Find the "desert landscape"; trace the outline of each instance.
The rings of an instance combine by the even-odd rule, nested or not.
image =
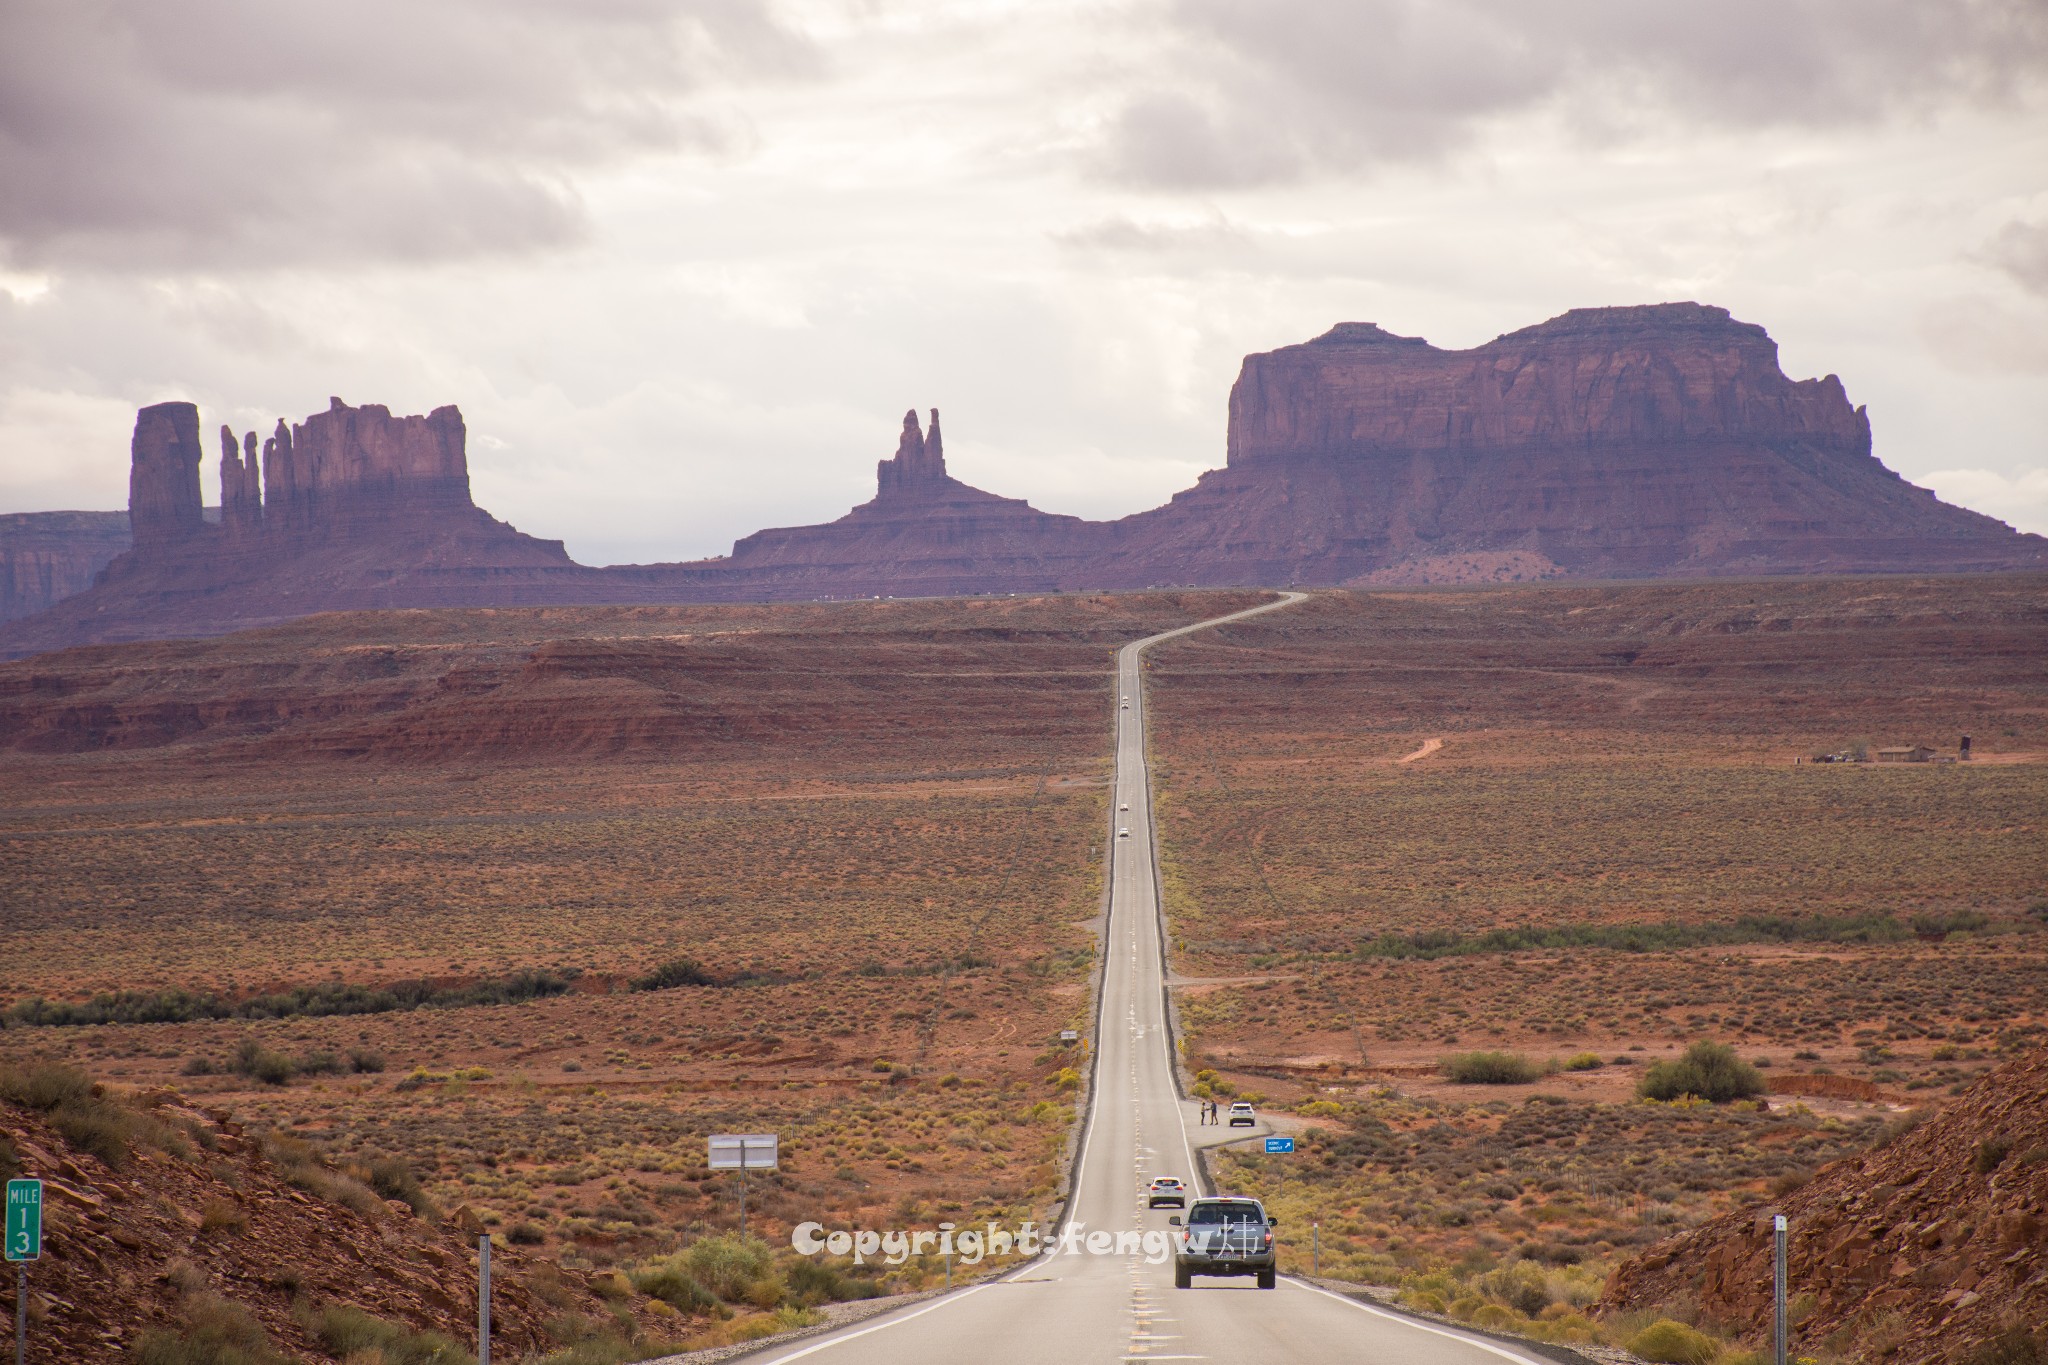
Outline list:
[[[1258,1191],[1288,1213],[1295,1249],[1318,1220],[1323,1258],[1364,1279],[1401,1284],[1409,1303],[1505,1324],[1520,1314],[1569,1341],[1596,1307],[1611,1321],[1688,1298],[1699,1325],[1755,1340],[1755,1315],[1698,1298],[1685,1269],[1601,1290],[1614,1266],[1686,1226],[1792,1195],[1825,1163],[1862,1153],[2014,1059],[2039,1059],[2048,1027],[2047,717],[2038,662],[2048,645],[2038,578],[1339,593],[1159,652],[1154,663],[1164,868],[1187,1056],[1212,1092],[1300,1113],[1305,1157],[1226,1156],[1226,1184]],[[2039,1280],[2022,1296],[1908,1303],[1850,1294],[1810,1306],[1802,1342],[1822,1358],[1875,1359],[2043,1311]],[[1726,1044],[1760,1072],[1754,1101],[1675,1108],[1636,1100],[1650,1070],[1699,1043]],[[2037,1186],[2044,1157],[2037,1072],[2020,1073],[2014,1129]],[[1814,756],[1938,740],[1942,762],[1815,764]],[[1987,1265],[2018,1244],[1982,1248]]]
[[[1124,640],[1269,598],[1210,593],[765,606],[343,613],[211,641],[93,647],[0,666],[9,1011],[0,1049],[19,1077],[54,1063],[414,1210],[486,1229],[540,1273],[526,1343],[618,1359],[805,1325],[825,1302],[928,1288],[944,1270],[929,1256],[816,1284],[770,1252],[800,1216],[869,1223],[1046,1218],[1057,1210],[1087,1060],[1059,1031],[1089,1029],[1105,831],[1109,651]],[[1824,1168],[1881,1146],[2012,1059],[2039,1055],[2048,1022],[2048,762],[2040,579],[1983,577],[1339,592],[1157,649],[1148,672],[1173,998],[1193,1093],[1251,1100],[1301,1142],[1288,1160],[1224,1150],[1215,1177],[1286,1212],[1286,1252],[1416,1309],[1568,1343],[1620,1341],[1667,1315],[1736,1344],[1755,1323],[1623,1263],[1797,1190]],[[1726,1043],[1761,1071],[1761,1094],[1730,1105],[1643,1103],[1647,1072],[1696,1043]],[[134,1256],[99,1270],[147,1292],[117,1324],[81,1294],[50,1320],[96,1334],[189,1320],[194,1291]],[[1807,1309],[1816,1359],[1862,1360],[1874,1334],[1921,1341],[1931,1321],[1837,1302]],[[742,1240],[736,1178],[705,1167],[707,1133],[778,1131],[784,1169],[752,1180]],[[244,1281],[240,1293],[279,1345],[318,1349],[301,1287]],[[1813,764],[1823,754],[1967,735],[1970,762]],[[435,1331],[445,1305],[341,1285],[408,1331]],[[193,1284],[253,1236],[240,1226],[195,1238]],[[760,1261],[737,1280],[686,1267],[724,1239]],[[1985,1300],[1963,1326],[1994,1334],[2011,1305]],[[222,1195],[183,1191],[200,1220]],[[20,1125],[16,1152],[53,1141]]]
[[[303,5],[0,3],[0,1331],[23,1365],[1143,1365],[2048,1365],[2048,7],[2039,0],[1822,0],[1722,7],[1419,0],[1041,4],[819,0]]]
[[[749,1226],[780,1243],[798,1215],[880,1225],[917,1218],[1044,1219],[1058,1191],[1074,1118],[1080,1054],[1057,1035],[1086,1022],[1100,890],[1112,646],[1264,595],[1209,594],[799,606],[342,614],[211,642],[81,650],[6,666],[4,904],[12,944],[0,1051],[19,1066],[63,1061],[126,1093],[178,1092],[178,1103],[314,1149],[441,1216],[453,1209],[572,1274],[659,1276],[665,1256],[740,1227],[737,1178],[706,1169],[704,1137],[721,1130],[780,1132],[784,1170],[750,1179]],[[684,1277],[666,1322],[645,1312],[610,1331],[608,1349],[716,1343],[798,1323],[819,1290],[788,1290],[761,1246],[758,1273],[728,1279],[728,1305]],[[832,1288],[844,1295],[920,1289],[943,1270],[931,1257]],[[254,1294],[279,1342],[311,1349],[320,1338],[291,1316],[292,1291],[267,1286]],[[533,1341],[565,1346],[595,1333],[572,1309],[537,1314]],[[188,1294],[165,1281],[122,1324],[174,1322]],[[375,1294],[366,1303],[420,1329],[446,1319],[432,1303]],[[62,1293],[53,1329],[106,1331],[102,1308]],[[148,1289],[155,1267],[131,1263],[124,1281]]]

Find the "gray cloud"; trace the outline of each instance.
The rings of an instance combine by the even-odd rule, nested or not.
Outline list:
[[[1986,259],[2034,294],[2048,296],[2048,225],[2013,221],[1993,236],[1982,254]]]
[[[448,259],[566,244],[586,230],[574,174],[628,156],[687,148],[720,150],[740,135],[727,120],[695,110],[688,97],[722,82],[806,74],[816,61],[807,44],[771,21],[764,0],[608,0],[571,6],[532,0],[366,0],[282,6],[263,0],[166,0],[137,6],[109,0],[0,0],[0,260],[17,267],[208,268]]]
[[[1251,235],[1219,216],[1200,222],[1141,222],[1120,214],[1051,233],[1053,240],[1062,246],[1079,251],[1155,255],[1185,253],[1234,259],[1257,247]]]
[[[2024,98],[2048,71],[2048,11],[2035,0],[1970,0],[1934,6],[1919,0],[1728,0],[1712,6],[1645,5],[1634,0],[1302,0],[1175,0],[1172,15],[1180,46],[1173,79],[1130,97],[1109,122],[1098,161],[1105,176],[1166,188],[1221,188],[1348,172],[1377,164],[1434,160],[1471,142],[1493,123],[1556,112],[1583,136],[1612,141],[1672,123],[1695,127],[1834,127],[1920,114],[1949,105],[1995,103]]]

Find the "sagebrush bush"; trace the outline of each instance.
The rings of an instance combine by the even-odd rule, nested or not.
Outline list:
[[[239,1044],[233,1060],[233,1069],[238,1073],[269,1084],[281,1086],[289,1083],[296,1071],[296,1066],[290,1057],[265,1047],[254,1037],[245,1037]]]
[[[432,1217],[437,1211],[431,1199],[412,1170],[404,1161],[389,1157],[378,1157],[351,1167],[349,1174],[386,1200],[395,1200],[406,1204],[422,1217]]]
[[[152,1116],[104,1094],[85,1072],[74,1066],[57,1063],[0,1063],[0,1098],[43,1113],[50,1124],[75,1148],[93,1155],[112,1168],[122,1166],[138,1139],[183,1156],[192,1150],[184,1137]]]
[[[1501,1051],[1475,1051],[1447,1056],[1440,1061],[1439,1068],[1446,1078],[1454,1082],[1469,1084],[1523,1084],[1535,1081],[1542,1073],[1542,1069],[1536,1062],[1522,1055]]]
[[[756,1237],[732,1234],[722,1234],[700,1239],[687,1250],[685,1257],[690,1274],[720,1299],[729,1302],[747,1302],[756,1283],[770,1277],[773,1271],[772,1255],[767,1243]]]
[[[633,1288],[640,1293],[667,1303],[683,1313],[704,1316],[722,1316],[724,1311],[719,1299],[690,1273],[685,1265],[677,1263],[680,1258],[666,1258],[654,1265],[634,1271],[630,1277]]]
[[[243,1308],[210,1292],[193,1293],[183,1304],[184,1330],[152,1329],[143,1333],[131,1349],[137,1365],[289,1365],[288,1359],[275,1350],[262,1326]]]
[[[1524,1259],[1511,1263],[1481,1277],[1479,1284],[1480,1289],[1526,1317],[1534,1317],[1550,1304],[1552,1297],[1548,1278],[1541,1268]]]
[[[376,1353],[375,1357],[389,1365],[474,1365],[475,1357],[453,1340],[437,1332],[417,1332],[408,1327],[379,1318],[351,1305],[334,1304],[301,1312],[301,1321],[331,1354],[340,1358]]]
[[[1966,1365],[2048,1365],[2048,1329],[2038,1334],[2015,1324],[1980,1346],[1966,1358]]]
[[[1714,1360],[1719,1350],[1717,1343],[1699,1331],[1668,1319],[1662,1319],[1638,1332],[1627,1341],[1625,1349],[1645,1360],[1665,1365],[1705,1365]]]
[[[1679,1059],[1652,1064],[1638,1085],[1638,1094],[1644,1098],[1666,1102],[1688,1096],[1714,1103],[1724,1103],[1763,1094],[1765,1085],[1761,1074],[1751,1065],[1740,1060],[1729,1045],[1705,1041],[1694,1042]]]

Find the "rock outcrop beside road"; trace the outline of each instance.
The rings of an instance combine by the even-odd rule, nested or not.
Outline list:
[[[44,1256],[30,1267],[30,1362],[121,1360],[144,1332],[182,1333],[192,1320],[250,1322],[296,1358],[327,1357],[315,1345],[311,1323],[330,1305],[353,1307],[406,1329],[475,1342],[477,1223],[466,1208],[442,1218],[384,1198],[291,1138],[278,1139],[293,1161],[274,1162],[264,1142],[227,1116],[164,1090],[129,1098],[80,1099],[49,1113],[0,1100],[0,1149],[13,1173],[45,1181]],[[586,1276],[502,1247],[494,1254],[493,1337],[500,1351],[524,1356],[555,1344],[548,1323],[571,1311],[604,1318],[611,1310]]]
[[[1813,1297],[1813,1312],[1799,1326],[1799,1344],[1808,1347],[1847,1327],[1885,1331],[1899,1344],[1892,1358],[1922,1362],[1961,1362],[2009,1328],[2048,1325],[2048,1051],[2039,1051],[1995,1069],[1925,1122],[1876,1151],[1830,1165],[1776,1206],[1724,1216],[1659,1244],[1615,1271],[1603,1300],[1608,1307],[1647,1308],[1685,1300],[1756,1341],[1771,1319],[1771,1215],[1780,1211],[1789,1218],[1788,1268],[1792,1295]]]

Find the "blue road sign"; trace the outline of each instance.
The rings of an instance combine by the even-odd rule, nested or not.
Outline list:
[[[1271,1154],[1291,1154],[1294,1150],[1294,1139],[1290,1137],[1266,1137],[1264,1144],[1265,1152]]]

